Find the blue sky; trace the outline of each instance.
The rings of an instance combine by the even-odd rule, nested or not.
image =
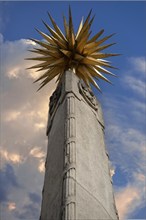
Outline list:
[[[145,188],[146,141],[145,137],[146,127],[146,106],[145,104],[146,92],[145,84],[146,80],[146,62],[145,58],[146,44],[146,30],[145,26],[146,14],[146,3],[138,1],[128,2],[103,1],[103,2],[96,1],[90,2],[86,1],[76,2],[58,1],[46,2],[35,2],[0,2],[0,29],[1,59],[1,134],[0,150],[1,156],[0,181],[2,187],[0,188],[1,214],[1,219],[5,220],[9,219],[14,220],[28,220],[39,219],[40,206],[41,202],[41,192],[43,185],[45,153],[46,153],[47,141],[45,134],[47,120],[48,104],[49,97],[55,88],[54,80],[40,92],[36,93],[38,86],[37,84],[31,84],[38,75],[33,71],[27,71],[26,67],[31,66],[31,61],[25,61],[24,58],[30,56],[27,50],[33,47],[32,42],[28,38],[42,39],[35,30],[35,27],[45,32],[47,32],[41,20],[42,19],[50,24],[47,11],[51,13],[59,26],[63,28],[62,14],[68,15],[68,6],[71,5],[75,29],[77,28],[82,17],[86,17],[90,9],[94,9],[92,13],[96,15],[91,29],[93,34],[97,33],[100,29],[104,28],[106,35],[117,33],[108,42],[117,42],[117,44],[111,47],[108,51],[122,54],[121,56],[112,58],[113,65],[120,69],[113,72],[119,77],[109,77],[113,84],[112,86],[104,82],[100,82],[100,86],[103,92],[101,95],[94,88],[94,93],[101,102],[103,110],[106,128],[106,145],[110,155],[111,163],[111,171],[113,175],[113,183],[117,207],[121,219],[146,219],[145,206],[146,199]]]

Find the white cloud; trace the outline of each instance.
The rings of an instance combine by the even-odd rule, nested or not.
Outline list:
[[[112,168],[111,167],[110,172],[111,177],[113,177],[115,174],[115,170],[116,169]]]
[[[3,37],[1,33],[1,55],[2,53],[1,61],[2,65],[1,67],[2,72],[5,72],[6,76],[10,78],[10,79],[22,77],[25,73],[25,77],[28,78],[36,79],[41,73],[34,70],[25,70],[29,67],[36,64],[35,63],[35,62],[29,61],[25,60],[27,58],[32,56],[33,55],[28,52],[28,49],[32,49],[35,43],[30,40],[25,39],[21,39],[16,41],[10,42],[12,41],[3,41]],[[15,53],[15,57],[14,55]]]
[[[130,58],[129,59],[129,60],[136,71],[139,71],[143,73],[146,73],[146,58],[144,57],[132,57]]]
[[[43,151],[41,147],[34,147],[32,150],[31,148],[30,155],[36,158],[41,158],[45,156],[45,152]]]
[[[127,213],[131,212],[134,210],[130,210],[131,206],[135,200],[139,200],[139,193],[138,189],[130,186],[128,186],[125,188],[120,190],[116,195],[116,202],[117,208],[119,212],[119,215],[120,219],[127,219]]]
[[[134,97],[130,98],[125,97],[117,98],[113,97],[111,101],[109,98],[106,104],[104,114],[106,119],[108,118],[106,126],[106,133],[108,148],[114,167],[119,167],[125,179],[125,185],[128,180],[127,185],[121,187],[115,186],[117,189],[115,194],[117,207],[120,219],[131,219],[133,214],[138,210],[144,206],[145,202],[144,193],[145,183],[145,176],[146,152],[146,139],[144,131],[145,129],[145,103]],[[116,173],[118,173],[118,168]],[[136,115],[137,112],[137,118]]]
[[[23,156],[17,153],[11,153],[6,150],[1,148],[0,151],[0,155],[1,159],[6,161],[7,162],[14,163],[15,164],[19,164],[23,162],[24,162],[24,160]]]
[[[3,36],[0,32],[0,46],[3,42]]]
[[[145,191],[145,184],[146,144],[145,130],[146,126],[146,109],[145,100],[146,96],[145,59],[141,57],[131,58],[128,61],[132,64],[130,69],[126,71],[126,75],[123,74],[121,81],[123,85],[118,93],[111,96],[107,95],[104,101],[104,114],[106,122],[106,130],[107,145],[113,165],[116,168],[115,179],[119,169],[125,179],[125,185],[124,183],[124,178],[121,183],[121,187],[115,185],[116,193],[115,192],[117,208],[119,213],[120,219],[132,219],[134,213],[145,205],[145,197],[144,199]]]
[[[144,177],[146,176],[140,173],[134,173],[135,179],[137,179],[137,181],[143,182],[145,184],[146,177]]]
[[[125,76],[123,78],[122,83],[126,88],[131,90],[137,93],[141,96],[146,98],[146,61],[145,57],[132,57],[128,59],[131,64],[131,69],[127,71]]]
[[[9,202],[8,205],[8,209],[11,211],[16,209],[16,204],[13,202]]]
[[[123,124],[123,122],[116,124],[110,124],[106,126],[106,130],[108,137],[108,147],[112,161],[115,167],[120,167],[121,171],[125,177],[125,184],[128,179],[128,185],[120,187],[116,186],[114,187],[118,189],[115,194],[116,200],[116,204],[120,218],[121,219],[130,219],[132,214],[144,206],[145,202],[145,197],[144,199],[145,191],[145,169],[146,159],[145,155],[146,151],[146,140],[145,135],[142,131],[132,128],[132,124],[126,125],[125,120]],[[116,172],[118,174],[118,168]]]
[[[37,130],[41,130],[39,129],[45,128],[46,125],[43,123],[35,123],[35,125],[34,125],[36,129]]]
[[[48,108],[49,98],[56,86],[54,80],[51,82],[43,89],[39,92],[35,92],[38,88],[38,84],[32,84],[33,80],[37,77],[38,73],[33,70],[26,70],[27,67],[34,65],[34,62],[23,60],[27,57],[31,56],[27,50],[32,48],[32,42],[25,39],[21,39],[16,41],[4,41],[1,34],[1,47],[2,51],[1,56],[1,64],[2,62],[1,71],[1,83],[2,91],[0,103],[1,103],[1,145],[4,146],[1,151],[2,157],[3,169],[7,163],[12,165],[19,183],[21,187],[16,190],[10,190],[8,197],[10,204],[4,204],[4,210],[2,210],[2,216],[6,216],[7,219],[16,219],[14,213],[18,212],[22,213],[25,205],[29,204],[28,192],[37,192],[40,196],[43,185],[44,164],[47,146],[46,127],[48,115]],[[37,208],[39,213],[40,204]],[[41,146],[39,147],[31,147],[33,146]]]
[[[13,67],[13,68],[9,70],[8,75],[9,78],[17,78],[21,70],[21,68],[17,66]]]
[[[133,173],[133,180],[124,187],[117,189],[115,196],[117,208],[119,212],[119,215],[120,219],[129,219],[130,215],[136,211],[138,209],[143,207],[145,202],[145,177],[143,174],[139,173]]]
[[[41,147],[33,147],[35,148],[31,149],[30,153],[29,153],[32,157],[37,158],[39,159],[38,166],[38,171],[42,173],[46,172],[45,171],[45,157],[46,153],[43,151]]]
[[[46,172],[45,171],[45,160],[43,159],[41,159],[39,163],[38,170],[42,173]]]
[[[146,82],[142,79],[137,78],[139,77],[131,76],[126,76],[124,79],[124,81],[127,85],[128,86],[134,91],[138,93],[140,95],[145,96],[146,94]]]
[[[30,191],[41,193],[43,182],[44,165],[47,143],[47,139],[45,135],[45,126],[47,122],[48,112],[48,106],[49,98],[55,88],[55,82],[53,81],[41,91],[37,93],[36,92],[38,85],[32,83],[39,73],[37,73],[33,70],[24,70],[35,63],[30,61],[25,61],[24,58],[29,57],[27,50],[32,48],[32,42],[25,39],[18,40],[13,42],[3,41],[1,35],[2,49],[3,50],[2,57],[2,93],[1,101],[2,105],[1,109],[2,121],[2,145],[7,147],[2,152],[5,161],[13,164],[19,182],[22,188],[12,192],[10,192],[10,201],[16,204],[16,211],[21,211],[26,203],[27,205],[29,200],[25,197],[23,201],[20,199]],[[137,177],[138,180],[143,179],[144,161],[144,136],[141,131],[132,128],[132,122],[127,126],[126,116],[128,107],[127,103],[131,103],[130,112],[133,112],[132,108],[142,111],[144,110],[144,104],[137,100],[133,99],[133,105],[131,100],[116,100],[113,108],[114,97],[112,100],[108,100],[108,111],[107,115],[110,114],[110,122],[106,129],[109,137],[108,142],[109,149],[112,153],[112,158],[115,162],[115,168],[117,164],[121,166],[123,170],[129,173],[131,172],[140,170],[142,172]],[[137,205],[133,205],[136,201],[140,201],[136,204],[141,204],[142,199],[139,200],[137,196],[140,187],[134,179],[135,185],[130,183],[124,188],[118,190],[117,195],[118,201],[123,201],[124,195],[126,200],[126,193],[129,189],[129,198],[131,191],[132,196],[127,203],[128,208],[134,206],[133,211]],[[144,86],[141,78],[128,79],[126,86],[132,89],[143,95]],[[119,209],[122,216],[129,216],[129,210],[121,206]],[[137,66],[141,65],[141,71],[143,71],[142,65],[139,60]],[[21,166],[14,166],[19,163]],[[7,219],[13,219],[12,216]],[[132,77],[131,74],[127,77]],[[136,79],[140,80],[137,83]],[[25,157],[25,160],[22,164],[22,162]],[[132,88],[132,82],[134,85]],[[112,174],[114,173],[114,167]]]
[[[21,113],[19,112],[21,111],[18,111],[14,110],[14,111],[7,112],[7,114],[5,116],[5,120],[9,122],[12,121],[16,120],[16,118],[17,120]]]
[[[145,102],[140,101],[142,102],[139,101],[139,100],[131,100],[131,105],[135,108],[133,109],[137,109],[137,110],[141,112],[139,113],[144,113],[144,115],[146,111],[146,107]]]
[[[108,147],[111,152],[112,152],[111,156],[114,162],[115,163],[119,165],[126,172],[130,174],[134,170],[141,170],[141,172],[144,172],[145,168],[145,156],[144,152],[146,148],[146,141],[145,134],[135,129],[129,128],[128,129],[120,127],[120,125],[110,125],[107,127],[108,143]]]

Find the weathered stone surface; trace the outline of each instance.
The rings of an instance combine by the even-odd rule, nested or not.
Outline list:
[[[86,87],[81,85],[77,76],[72,71],[66,71],[63,79],[60,85],[61,91],[55,93],[55,102],[51,103],[52,107],[47,129],[48,141],[48,150],[46,164],[46,169],[44,185],[41,215],[41,220],[103,220],[118,219],[116,211],[109,169],[109,164],[104,142],[104,124],[100,104],[93,95]]]

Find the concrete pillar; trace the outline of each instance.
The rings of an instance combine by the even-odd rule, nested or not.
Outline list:
[[[104,139],[104,124],[100,104],[95,97],[90,89],[85,86],[72,71],[66,71],[62,80],[50,99],[50,104],[49,117],[47,129],[48,141],[48,149],[46,161],[46,168],[43,192],[42,193],[42,206],[40,219],[45,220],[117,220],[118,216],[115,204],[112,186],[112,182],[109,170],[109,161],[108,154],[105,148]]]

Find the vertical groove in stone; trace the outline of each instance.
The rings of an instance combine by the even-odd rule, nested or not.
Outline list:
[[[76,181],[75,183],[76,177],[76,166],[75,168],[76,160],[76,141],[75,143],[76,132],[75,127],[76,129],[75,112],[75,98],[73,93],[68,93],[66,97],[66,114],[65,133],[65,147],[64,151],[65,153],[64,160],[64,164],[63,191],[63,207],[62,220],[74,220],[76,217],[76,205],[75,201],[76,193]]]

